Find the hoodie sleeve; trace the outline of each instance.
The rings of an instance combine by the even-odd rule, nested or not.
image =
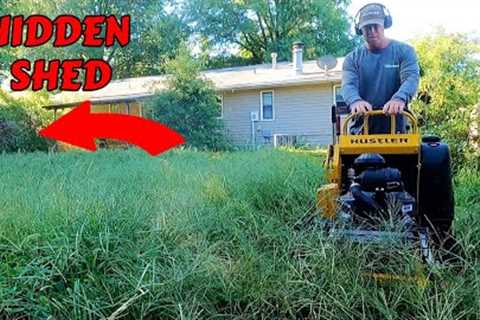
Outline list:
[[[416,53],[413,47],[407,45],[402,53],[402,57],[400,65],[400,75],[401,85],[399,89],[392,97],[392,99],[399,99],[403,101],[408,104],[412,100],[416,93],[419,83],[420,74],[419,70],[419,66]]]
[[[348,106],[359,100],[362,100],[359,93],[359,80],[358,69],[354,61],[353,53],[349,53],[346,57],[343,64],[342,73],[342,86],[341,91],[344,99]]]

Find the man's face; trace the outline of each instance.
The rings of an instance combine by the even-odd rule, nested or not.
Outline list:
[[[368,44],[370,48],[374,49],[381,48],[382,45],[384,41],[385,36],[384,35],[384,28],[382,25],[378,24],[371,24],[367,25],[362,28],[362,32],[365,40]]]

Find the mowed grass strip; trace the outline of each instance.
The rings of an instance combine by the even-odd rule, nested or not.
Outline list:
[[[480,175],[464,172],[457,178],[459,209],[458,223],[461,240],[466,252],[465,264],[460,273],[457,268],[442,267],[435,271],[435,279],[424,289],[413,283],[397,283],[379,284],[364,275],[369,263],[369,248],[327,241],[315,225],[302,223],[314,212],[315,190],[322,182],[322,158],[314,154],[280,151],[213,153],[175,150],[154,158],[136,150],[87,153],[4,155],[0,157],[0,314],[10,319],[15,317],[80,319],[91,318],[156,318],[165,319],[230,318],[252,319],[267,318],[369,319],[415,318],[420,319],[474,319],[480,315],[479,221],[478,192]],[[406,250],[396,250],[398,261],[391,271],[408,270],[418,265],[418,260]]]

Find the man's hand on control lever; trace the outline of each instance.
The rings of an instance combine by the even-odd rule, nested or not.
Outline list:
[[[405,102],[401,100],[397,99],[393,99],[389,101],[388,101],[383,108],[384,113],[389,114],[397,114],[403,112],[405,107]]]
[[[371,104],[364,100],[360,100],[355,102],[351,105],[351,114],[358,115],[360,115],[373,110]]]

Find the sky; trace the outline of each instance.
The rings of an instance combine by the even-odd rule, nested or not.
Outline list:
[[[407,41],[418,36],[425,35],[431,33],[439,26],[443,27],[447,33],[453,32],[476,33],[477,37],[480,37],[480,0],[378,0],[389,9],[393,19],[393,26],[385,31],[387,37],[403,41]],[[368,3],[377,1],[359,0],[351,0],[351,4],[348,9],[349,14],[354,16],[361,7]]]

